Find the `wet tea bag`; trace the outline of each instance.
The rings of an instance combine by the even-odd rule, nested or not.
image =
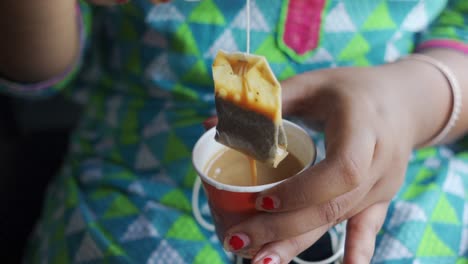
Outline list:
[[[238,52],[234,53],[227,53],[219,51],[213,63],[213,75],[215,90],[215,100],[218,117],[217,131],[215,138],[218,142],[237,150],[257,160],[275,167],[287,156],[287,141],[282,123],[281,104],[281,86],[271,70],[265,57]]]

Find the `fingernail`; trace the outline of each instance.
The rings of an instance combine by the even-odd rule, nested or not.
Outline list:
[[[237,251],[249,245],[250,241],[249,237],[246,235],[241,233],[237,233],[237,234],[232,235],[226,239],[225,244],[225,248],[229,250],[230,251]]]
[[[263,259],[263,264],[279,264],[279,260],[278,256],[269,256]]]
[[[205,130],[209,130],[211,127],[211,125],[210,120],[206,120],[202,123]]]
[[[217,117],[215,116],[211,116],[213,117],[210,117],[203,121],[203,125],[205,129],[206,130],[207,130],[215,126],[216,126],[217,121]]]
[[[268,256],[264,258],[263,259],[261,263],[264,264],[279,264],[279,257],[275,255],[271,255],[269,256]]]
[[[273,210],[278,208],[279,206],[279,201],[277,198],[270,196],[265,196],[257,199],[257,207],[259,207],[259,209],[268,210]]]

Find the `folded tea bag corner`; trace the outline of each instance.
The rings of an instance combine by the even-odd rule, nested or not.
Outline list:
[[[237,52],[231,53],[219,51],[212,66],[215,91],[215,101],[218,120],[215,139],[222,144],[237,150],[259,161],[275,167],[287,156],[287,140],[282,123],[281,106],[281,87],[268,64],[266,57]]]

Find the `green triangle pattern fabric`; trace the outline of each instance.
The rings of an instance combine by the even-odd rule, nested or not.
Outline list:
[[[182,77],[182,80],[186,80],[194,83],[191,85],[196,85],[207,86],[211,84],[212,84],[212,79],[209,72],[206,67],[204,62],[202,60],[198,60],[189,71],[186,75]]]
[[[214,249],[208,246],[207,246],[201,250],[194,260],[193,264],[201,264],[208,263],[219,264],[223,263],[222,259],[220,258]]]
[[[139,212],[138,210],[126,197],[122,196],[117,196],[111,204],[109,208],[105,211],[104,216],[106,218],[112,218],[126,216],[136,214]]]
[[[296,73],[292,67],[288,66],[287,66],[278,77],[279,80],[284,80],[294,76],[295,74],[296,76]]]
[[[191,207],[190,203],[184,195],[180,190],[173,190],[165,195],[161,200],[161,203],[165,205],[189,212],[191,211]]]
[[[376,30],[389,29],[393,29],[397,26],[396,25],[392,18],[391,18],[389,13],[387,1],[381,1],[381,2],[377,7],[369,16],[363,26],[364,31],[365,30]]]
[[[350,60],[354,58],[355,59],[360,59],[362,55],[366,54],[370,49],[370,47],[366,40],[362,35],[358,34],[356,34],[351,40],[348,44],[341,52],[339,56],[340,61],[341,60]],[[358,56],[360,57],[355,57]]]
[[[225,24],[224,16],[223,15],[216,5],[212,0],[207,0],[202,2],[192,11],[192,12],[189,18],[189,22],[201,23],[206,24],[221,25]],[[207,16],[208,12],[211,16]]]
[[[271,37],[267,37],[264,41],[258,48],[255,52],[255,54],[261,55],[263,56],[267,56],[270,63],[283,63],[287,61],[287,57],[286,56],[282,51],[278,50],[277,45],[273,36],[269,36]]]
[[[451,205],[447,199],[445,195],[441,195],[441,196],[436,206],[433,211],[433,213],[431,217],[431,221],[435,222],[455,224],[456,225],[460,223],[460,222],[453,207]]]
[[[450,256],[454,256],[456,252],[454,252],[442,242],[434,232],[431,226],[427,226],[418,250],[416,254],[421,257],[435,257]]]
[[[170,134],[168,138],[168,141],[166,147],[166,154],[163,161],[167,163],[169,163],[183,158],[187,158],[190,157],[190,153],[188,149],[178,137],[174,134]]]
[[[199,54],[199,53],[196,42],[187,24],[182,24],[176,32],[172,41],[172,46],[174,50],[174,51],[189,55],[193,55],[195,56]],[[185,41],[181,41],[182,38]]]
[[[187,240],[192,240],[196,241],[199,240],[203,242],[204,238],[197,225],[193,218],[189,217],[180,217],[171,227],[167,233],[166,236],[168,238],[173,238]]]

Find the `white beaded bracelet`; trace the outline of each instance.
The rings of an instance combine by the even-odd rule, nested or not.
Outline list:
[[[436,135],[427,142],[420,146],[427,146],[439,144],[443,140],[445,139],[458,120],[462,105],[462,94],[460,86],[458,81],[451,69],[441,62],[432,57],[426,55],[420,54],[412,54],[402,59],[415,60],[430,64],[439,70],[444,76],[448,82],[451,89],[452,97],[452,107],[450,116],[445,125]]]

